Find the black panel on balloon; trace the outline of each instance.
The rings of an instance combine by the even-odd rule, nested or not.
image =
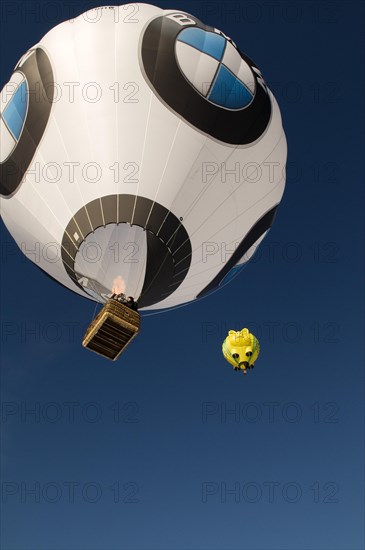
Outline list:
[[[117,219],[117,210],[118,202],[116,201],[114,196],[106,196],[101,198],[101,202],[103,211],[104,219],[105,224],[107,225],[110,223],[114,223]]]
[[[145,307],[154,303],[161,301],[161,289],[168,289],[168,286],[173,277],[174,271],[174,265],[171,255],[163,242],[150,232],[147,232],[147,262],[145,279],[143,288],[138,303],[139,307]]]

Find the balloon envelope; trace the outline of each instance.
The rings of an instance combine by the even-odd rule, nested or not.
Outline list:
[[[285,185],[286,142],[279,109],[258,68],[232,41],[217,29],[206,26],[193,16],[177,10],[162,10],[146,3],[97,8],[55,27],[22,57],[1,94],[1,142],[0,177],[1,209],[3,220],[17,243],[32,261],[60,283],[79,294],[103,303],[114,289],[132,296],[142,309],[163,309],[185,303],[205,295],[231,279],[249,259],[273,222]]]

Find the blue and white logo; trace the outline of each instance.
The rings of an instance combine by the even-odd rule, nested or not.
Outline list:
[[[142,72],[148,84],[164,105],[199,131],[219,141],[233,146],[253,143],[264,134],[271,118],[272,106],[269,93],[260,71],[246,55],[238,50],[234,43],[219,30],[205,25],[191,15],[180,12],[175,12],[152,19],[145,29],[142,38],[140,59]]]
[[[8,100],[2,105],[1,114],[0,127],[1,143],[0,162],[4,162],[12,153],[19,141],[25,122],[28,105],[28,92],[26,80],[21,73],[15,73],[10,81],[5,87],[2,93],[3,96],[11,96],[4,98]]]
[[[188,81],[201,95],[214,104],[227,109],[234,110],[244,109],[252,102],[255,94],[255,79],[251,69],[233,45],[223,35],[213,32],[208,32],[198,27],[190,27],[184,29],[178,34],[175,47],[175,54],[180,70]]]
[[[16,193],[23,181],[24,175],[28,169],[44,134],[50,115],[53,103],[54,87],[53,70],[47,54],[42,48],[37,47],[28,51],[18,63],[10,80],[3,89],[0,96],[0,195],[5,198],[10,198]]]

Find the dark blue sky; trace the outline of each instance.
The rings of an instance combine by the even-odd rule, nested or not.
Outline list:
[[[280,106],[288,142],[288,182],[276,222],[258,254],[241,275],[217,294],[181,309],[143,319],[143,331],[116,365],[81,348],[81,337],[94,312],[94,304],[52,282],[19,252],[3,224],[1,249],[2,333],[1,370],[2,394],[1,439],[1,547],[5,550],[94,550],[157,549],[196,550],[360,550],[364,548],[363,447],[363,406],[364,264],[363,259],[364,151],[364,4],[360,2],[154,2],[158,6],[185,10],[230,35],[261,69]],[[18,59],[55,24],[105,2],[21,2],[4,0],[2,9],[1,87],[7,82]],[[221,355],[221,343],[228,329],[249,326],[260,340],[262,352],[255,369],[244,378],[235,373]]]

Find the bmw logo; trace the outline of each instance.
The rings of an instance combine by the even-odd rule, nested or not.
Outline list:
[[[200,131],[220,141],[234,145],[245,145],[255,141],[266,131],[271,115],[271,102],[266,85],[260,72],[249,58],[240,52],[233,42],[218,30],[207,26],[191,15],[177,13],[154,18],[145,29],[141,45],[141,60],[144,73],[148,83],[162,101],[172,110]]]
[[[19,62],[8,84],[4,89],[2,93],[5,99],[2,103],[0,124],[1,128],[0,179],[0,193],[5,199],[13,196],[18,189],[39,145],[45,130],[51,111],[54,89],[54,81],[52,68],[48,57],[44,50],[38,47],[27,52]]]

